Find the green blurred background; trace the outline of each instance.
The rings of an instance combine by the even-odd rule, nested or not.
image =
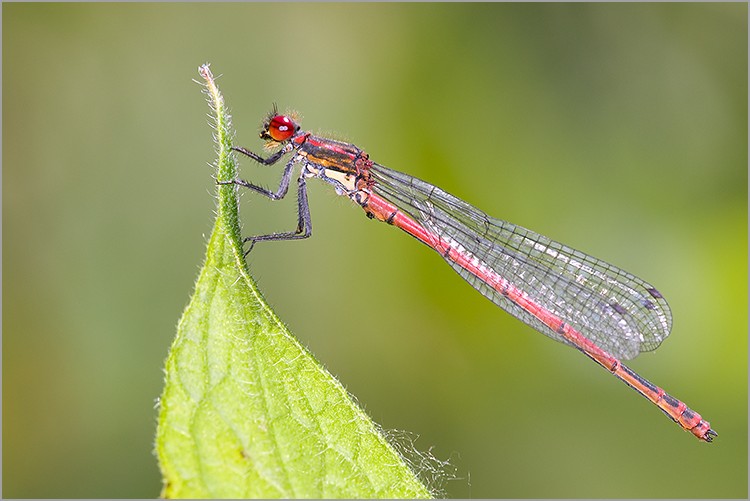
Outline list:
[[[291,329],[358,400],[377,423],[399,435],[399,446],[426,451],[456,468],[431,479],[451,497],[747,497],[747,451],[747,4],[5,4],[3,12],[3,493],[4,497],[156,497],[161,481],[152,449],[163,362],[200,266],[214,214],[213,146],[196,67],[209,61],[233,113],[238,143],[259,151],[258,125],[273,101],[304,113],[303,127],[355,142],[379,162],[432,182],[489,212],[612,262],[653,283],[669,299],[675,319],[673,334],[658,351],[633,360],[632,367],[703,414],[721,434],[713,445],[702,444],[665,418],[657,409],[574,350],[545,338],[500,310],[467,285],[433,252],[393,228],[373,222],[323,183],[310,183],[315,236],[307,241],[258,245],[248,263],[266,297]],[[245,193],[242,199],[245,234],[293,228],[295,197],[276,204]],[[242,160],[245,177],[277,184],[281,169],[264,169]]]

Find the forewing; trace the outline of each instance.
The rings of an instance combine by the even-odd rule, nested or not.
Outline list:
[[[557,316],[613,356],[623,359],[633,358],[641,352],[653,350],[669,335],[671,327],[671,313],[667,302],[655,288],[642,280],[612,265],[514,224],[492,218],[469,204],[430,184],[402,173],[374,164],[371,170],[375,182],[373,191],[392,203],[437,236],[468,253],[525,293],[537,304]],[[452,260],[445,260],[470,284],[500,307],[551,338],[569,344],[561,335],[551,329],[536,317]]]

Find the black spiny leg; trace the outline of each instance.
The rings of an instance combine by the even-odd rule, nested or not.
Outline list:
[[[246,256],[252,249],[256,242],[260,241],[304,239],[310,237],[312,229],[309,206],[307,196],[305,179],[301,174],[298,180],[298,225],[295,231],[253,236],[243,239],[243,243],[250,242],[250,248],[245,252]],[[252,190],[273,200],[280,200],[286,196],[291,179],[295,161],[293,157],[285,166],[279,187],[276,191],[272,191],[239,178],[229,181],[216,181],[222,185],[235,184]],[[231,148],[265,165],[271,165],[277,162],[289,150],[285,148],[265,159],[263,157],[241,147]]]
[[[271,165],[275,163],[286,153],[291,150],[287,148],[283,148],[266,159],[242,147],[232,147],[231,149],[238,152],[243,154],[253,159],[262,164],[267,165]]]
[[[312,229],[311,218],[307,195],[305,178],[301,175],[298,179],[298,224],[295,231],[275,233],[247,237],[243,239],[243,243],[250,242],[250,246],[244,255],[249,254],[256,242],[262,241],[285,240],[293,240],[309,238],[312,233]]]

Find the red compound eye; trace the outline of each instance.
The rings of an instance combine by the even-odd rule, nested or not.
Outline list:
[[[270,121],[268,128],[268,133],[274,141],[281,142],[291,138],[298,129],[298,127],[296,123],[288,117],[283,115],[275,115]]]

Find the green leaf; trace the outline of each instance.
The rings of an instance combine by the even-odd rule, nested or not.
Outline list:
[[[376,426],[352,400],[340,383],[304,349],[265,303],[246,267],[240,237],[237,190],[235,185],[219,185],[218,190],[218,210],[205,261],[167,359],[165,387],[161,398],[156,447],[164,482],[162,497],[220,498],[225,497],[312,497],[319,498],[430,497],[430,491],[421,483],[399,455],[378,432]],[[236,178],[236,164],[230,149],[232,134],[227,111],[207,64],[200,68],[214,114],[218,151],[217,180],[230,180]]]

